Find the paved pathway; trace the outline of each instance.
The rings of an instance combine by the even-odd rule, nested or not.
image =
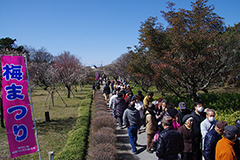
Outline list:
[[[117,137],[117,150],[118,148],[117,156],[117,160],[124,160],[128,159],[135,160],[157,160],[157,156],[156,156],[155,152],[151,154],[151,153],[146,152],[146,148],[147,136],[146,132],[142,129],[141,132],[141,134],[138,134],[138,138],[137,142],[139,145],[138,147],[137,145],[138,154],[134,154],[133,155],[131,146],[129,142],[127,130],[126,128],[122,129],[121,130],[118,126],[117,129],[116,133]]]
[[[145,131],[141,127],[141,132],[138,136],[137,144],[139,144],[139,146],[137,146],[138,154],[136,154],[132,153],[132,148],[129,142],[129,140],[127,130],[126,128],[122,129],[118,127],[116,129],[117,141],[116,145],[117,149],[117,160],[156,160],[158,159],[155,153],[155,152],[151,154],[146,151],[147,135]],[[103,89],[104,85],[103,86],[102,84],[101,89]],[[107,111],[111,112],[110,110]],[[111,93],[110,96],[111,98]]]

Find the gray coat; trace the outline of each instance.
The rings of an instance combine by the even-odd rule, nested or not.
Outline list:
[[[124,112],[123,117],[123,122],[127,127],[130,126],[140,126],[140,116],[139,111],[135,108],[131,106],[132,107],[128,107]]]

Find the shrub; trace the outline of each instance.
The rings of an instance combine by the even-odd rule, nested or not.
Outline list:
[[[104,115],[106,116],[101,116],[93,118],[92,122],[92,126],[93,132],[95,132],[100,129],[104,127],[109,127],[114,129],[116,126],[116,122],[114,118],[110,115]]]
[[[95,99],[95,105],[102,105],[106,106],[106,104],[105,100],[100,100],[96,101]]]
[[[102,143],[109,143],[115,145],[115,143],[117,139],[115,134],[113,133],[101,130],[101,132],[99,129],[99,131],[95,133],[92,136],[91,143],[94,147],[95,146]]]
[[[98,110],[96,112],[95,110],[94,117],[97,117],[106,115],[110,115],[110,113],[109,113],[105,110],[106,111]]]
[[[115,160],[116,158],[116,147],[114,145],[107,143],[103,143],[105,144],[100,144],[92,148],[90,158],[92,160]]]
[[[107,111],[107,107],[106,106],[98,105],[99,106],[95,106],[95,112],[98,111]]]
[[[103,128],[99,129],[99,131],[104,131],[108,132],[116,134],[115,133],[115,129],[108,127],[101,127]]]
[[[240,103],[239,98],[240,100],[240,94],[238,93],[202,93],[204,94],[199,94],[199,95],[198,99],[204,103],[204,108],[211,108],[215,110],[221,110],[232,109],[235,111],[240,109]],[[184,98],[180,98],[176,96],[165,96],[161,98],[167,99],[169,103],[172,103],[176,105],[174,106],[178,106],[178,103],[182,101],[184,101],[186,104],[187,108],[192,109],[194,108],[194,103],[191,99],[190,97]]]
[[[226,110],[222,111],[224,110],[216,110],[216,120],[221,121],[219,120],[223,120],[227,122],[229,126],[230,125],[234,125],[237,118],[238,120],[240,117],[240,111],[234,111],[231,109]]]

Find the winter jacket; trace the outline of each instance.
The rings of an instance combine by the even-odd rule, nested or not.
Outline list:
[[[235,142],[235,145],[233,147],[234,150],[237,158],[237,160],[240,160],[240,142],[238,138]]]
[[[188,129],[184,124],[183,126],[181,126],[178,130],[181,134],[183,138],[184,144],[184,148],[183,152],[190,153],[194,152],[193,151],[193,149],[194,145],[193,147],[194,135],[192,129]]]
[[[132,126],[138,126],[139,128],[140,124],[140,116],[139,111],[135,108],[131,106],[132,107],[128,107],[124,112],[123,117],[123,122],[127,127]]]
[[[216,122],[218,121],[214,120],[213,122],[210,122],[207,118],[200,123],[200,127],[202,138],[202,150],[204,150],[204,139],[207,133],[214,128],[215,125],[216,127]]]
[[[107,95],[111,94],[110,93],[110,88],[107,84],[103,89],[103,93]]]
[[[146,96],[143,101],[143,102],[145,109],[147,109],[149,104],[153,101],[153,98],[148,98],[150,97]]]
[[[157,144],[156,154],[159,159],[160,160],[174,160],[178,158],[178,153],[180,153],[182,152],[184,148],[183,139],[181,133],[177,131],[172,128],[168,127],[170,128],[165,129],[159,134],[159,138]]]
[[[149,134],[155,134],[157,131],[157,122],[155,118],[153,117],[152,116],[149,112],[150,111],[146,111],[146,133]]]
[[[221,139],[221,136],[217,133],[215,129],[214,128],[208,132],[205,137],[204,142],[204,146],[203,155],[206,160],[215,160],[215,150],[217,142]]]
[[[196,114],[196,112],[194,111],[192,111],[191,115],[193,118],[193,124],[192,126],[193,132],[195,136],[195,142],[196,144],[200,144],[202,136],[201,137],[200,124],[206,117],[206,114],[202,112],[202,113],[199,114],[201,115]]]
[[[115,115],[119,117],[122,117],[124,112],[127,107],[126,101],[122,98],[118,98],[120,97],[116,98],[115,103],[115,112],[116,114]]]
[[[233,146],[235,143],[231,141],[224,137],[222,139],[218,141],[216,147],[215,160],[237,160],[233,147]]]
[[[115,101],[117,97],[117,95],[112,95],[114,96],[111,96],[109,103],[109,108],[111,109],[115,109]]]
[[[142,108],[143,104],[140,100],[139,103],[135,103],[135,108],[139,111],[140,117],[141,118],[143,118],[144,114],[143,116],[144,107],[143,106]]]

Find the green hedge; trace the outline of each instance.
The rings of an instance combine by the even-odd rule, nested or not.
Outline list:
[[[54,158],[54,159],[59,160],[65,159],[72,160],[84,159],[85,154],[87,145],[86,146],[89,130],[90,116],[91,112],[92,96],[92,92],[90,92],[87,96],[85,100],[83,100],[81,104],[78,108],[78,111],[79,117],[73,130],[71,130],[68,134],[68,139],[66,144],[62,151],[57,154]]]
[[[240,119],[240,110],[239,112],[240,106],[240,94],[238,93],[205,93],[198,96],[199,100],[203,102],[204,106],[204,108],[210,108],[215,110],[216,112],[216,120],[223,120],[227,122],[228,122],[229,125],[234,125],[236,119]],[[182,99],[176,96],[164,96],[161,98],[167,99],[169,103],[173,103],[177,108],[179,102],[184,101],[186,104],[188,109],[192,110],[194,107],[194,103],[190,98]]]
[[[215,110],[227,110],[229,109],[235,111],[240,109],[240,94],[238,93],[206,93],[202,94],[199,94],[199,100],[203,102],[204,106],[204,108],[211,108]],[[162,96],[163,99],[167,99],[169,103],[172,103],[176,106],[174,107],[178,107],[178,103],[182,101],[184,101],[189,109],[193,109],[194,107],[194,103],[191,99],[190,97],[184,99],[183,97],[182,99],[176,96]]]

